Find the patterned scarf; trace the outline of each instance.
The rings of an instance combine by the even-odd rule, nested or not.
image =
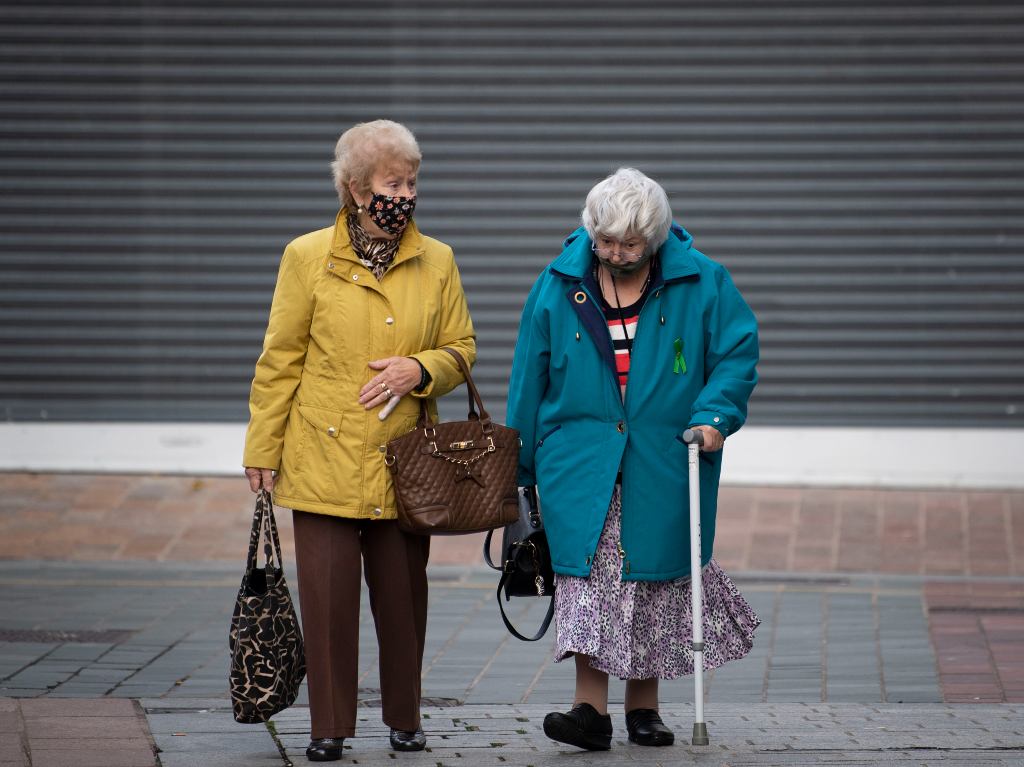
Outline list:
[[[375,277],[380,280],[392,264],[399,246],[401,236],[390,240],[373,238],[359,223],[357,214],[350,214],[347,219],[347,223],[354,252],[362,264],[372,271]]]

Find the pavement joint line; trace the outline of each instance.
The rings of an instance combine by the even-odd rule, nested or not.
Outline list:
[[[496,659],[501,653],[513,636],[506,632],[496,648],[478,673],[466,688],[466,698],[468,699],[471,692],[477,685],[494,663]]]
[[[827,593],[822,593],[821,598],[821,613],[820,648],[821,685],[820,698],[822,702],[827,701],[828,679],[828,633],[830,613],[830,601]]]
[[[906,583],[918,584],[940,582],[963,583],[1007,583],[1024,585],[1024,575],[979,575],[948,573],[887,573],[856,571],[737,570],[730,571],[730,577],[746,584],[765,579],[772,582],[793,581],[805,582],[812,581],[836,584],[848,581]],[[143,568],[150,572],[157,571],[180,572],[183,562],[169,561],[125,560],[113,562],[74,562],[38,560],[0,560],[0,573],[34,567],[49,570],[99,570],[109,575]],[[134,578],[138,585],[152,585],[170,580],[184,586],[237,585],[245,562],[236,563],[220,560],[190,561],[186,564],[195,569],[224,573],[220,578]],[[467,565],[428,565],[428,579],[432,583],[475,588],[494,587],[493,577],[482,583],[473,580],[484,576],[491,576],[495,572],[482,563]],[[42,585],[48,582],[63,585],[108,583],[112,585],[125,584],[125,580],[96,578],[86,581],[81,578],[45,581],[45,573],[38,573],[41,577],[29,578],[0,575],[0,584]],[[289,580],[296,576],[291,563],[285,563]]]
[[[777,583],[749,582],[741,574],[730,576],[744,592],[769,593],[781,590],[792,593],[865,594],[878,594],[888,596],[917,596],[918,590],[910,588],[844,585],[840,584],[817,585],[812,578],[806,583],[800,583],[788,578],[780,578]],[[167,580],[159,581],[105,580],[56,580],[8,579],[0,578],[0,587],[17,585],[38,587],[127,588],[145,587],[175,589],[200,585],[205,588],[236,586],[236,580],[178,581]],[[431,587],[458,590],[492,590],[495,583],[482,583],[429,581]]]
[[[525,704],[539,682],[544,673],[554,660],[555,649],[553,646],[545,655],[537,670],[531,680],[520,699],[519,704]]]
[[[279,752],[285,767],[294,767],[293,763],[288,756],[285,748],[278,735],[275,723],[272,721],[266,721],[265,726]]]
[[[760,702],[766,703],[768,699],[768,693],[776,640],[776,636],[779,623],[778,618],[781,605],[782,594],[781,590],[777,590],[772,604],[771,631],[769,635],[766,650],[765,668],[764,673],[761,693]]]
[[[871,597],[873,628],[873,635],[875,647],[875,657],[880,684],[880,697],[883,704],[888,702],[888,692],[886,686],[884,662],[882,655],[881,628],[881,614],[878,604],[878,594],[872,594]]]
[[[22,672],[32,667],[37,665],[46,659],[60,648],[61,644],[55,644],[55,646],[51,648],[36,658],[20,667],[12,673],[4,677],[0,678],[0,682],[7,682]],[[47,687],[47,689],[53,689],[48,687]]]
[[[481,598],[467,613],[463,620],[455,630],[450,635],[429,661],[424,667],[421,673],[421,678],[425,679],[428,673],[445,654],[454,643],[465,628],[472,623],[473,618],[484,605],[486,598]]]
[[[110,692],[114,692],[123,685],[130,683],[130,680],[165,656],[180,645],[184,640],[184,638],[179,638],[161,651],[148,662],[134,671],[133,673],[111,688]],[[189,678],[188,676],[174,682],[174,686]]]

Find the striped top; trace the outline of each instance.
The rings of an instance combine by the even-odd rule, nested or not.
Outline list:
[[[636,302],[619,310],[608,303],[603,296],[601,300],[602,308],[611,338],[615,356],[616,370],[620,387],[626,386],[630,368],[630,349],[632,341],[635,337],[639,315],[650,290],[650,281],[644,291]]]

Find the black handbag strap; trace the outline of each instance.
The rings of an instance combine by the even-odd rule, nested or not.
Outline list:
[[[487,531],[483,546],[483,554],[485,562],[489,567],[497,571],[504,571],[503,567],[498,566],[494,564],[490,551],[492,538],[494,531],[493,529]]]
[[[549,603],[546,614],[537,633],[531,637],[524,636],[513,626],[505,612],[501,597],[501,592],[509,577],[509,573],[504,572],[499,581],[496,592],[497,600],[502,619],[506,627],[511,634],[520,640],[529,642],[536,641],[542,638],[548,629],[554,615],[555,605],[555,593],[551,594]]]

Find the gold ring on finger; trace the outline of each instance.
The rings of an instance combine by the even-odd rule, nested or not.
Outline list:
[[[382,382],[381,381],[380,386],[382,391],[386,391],[388,388],[386,383]]]

